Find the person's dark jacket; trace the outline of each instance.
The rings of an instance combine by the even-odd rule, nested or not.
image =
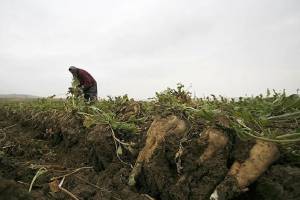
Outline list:
[[[79,86],[84,88],[86,89],[91,87],[95,85],[97,85],[97,83],[93,77],[86,71],[82,69],[78,69],[77,78],[79,80],[80,84]]]

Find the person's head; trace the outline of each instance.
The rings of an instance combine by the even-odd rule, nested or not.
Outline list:
[[[76,76],[78,72],[78,68],[74,67],[75,66],[71,66],[70,65],[69,70],[74,76]]]

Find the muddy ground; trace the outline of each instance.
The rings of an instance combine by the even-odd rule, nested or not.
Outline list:
[[[185,142],[173,135],[165,138],[165,142],[156,149],[149,163],[143,166],[141,174],[138,178],[135,186],[128,186],[128,178],[131,171],[131,167],[120,162],[116,155],[115,147],[109,129],[103,126],[99,126],[89,130],[76,127],[63,127],[75,131],[75,135],[64,135],[64,130],[53,131],[46,125],[35,127],[30,123],[7,117],[3,112],[0,116],[0,127],[1,131],[0,140],[0,199],[6,200],[21,199],[75,199],[66,193],[61,191],[57,192],[48,186],[52,178],[65,175],[78,169],[79,171],[66,177],[63,183],[62,187],[79,199],[94,200],[98,199],[109,200],[154,200],[185,200],[208,199],[215,188],[224,178],[234,160],[244,160],[248,155],[252,142],[244,142],[235,137],[231,136],[231,143],[224,149],[216,153],[214,157],[204,164],[197,166],[197,159],[208,145],[203,140],[199,140],[200,129],[196,132],[190,132]],[[300,166],[298,162],[293,162],[283,154],[263,175],[244,192],[235,196],[235,200],[259,199],[264,200],[300,200]],[[146,132],[151,124],[146,124],[142,135],[132,138],[125,138],[137,142],[135,150],[131,152],[124,150],[122,156],[123,160],[129,163],[134,164],[138,154],[145,142]],[[30,183],[38,170],[44,166],[48,171],[37,178],[30,193],[28,191]],[[185,149],[181,155],[180,170],[178,170],[178,160],[174,159],[180,145]]]

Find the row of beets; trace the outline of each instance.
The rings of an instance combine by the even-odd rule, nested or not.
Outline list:
[[[59,145],[64,152],[73,152],[79,156],[87,158],[87,162],[93,165],[98,172],[107,168],[111,162],[117,161],[115,145],[112,136],[111,130],[108,126],[102,125],[98,125],[92,128],[85,128],[83,125],[83,120],[80,115],[62,110],[51,109],[43,110],[34,109],[29,107],[22,107],[22,108],[10,106],[2,106],[0,109],[0,114],[11,120],[19,123],[23,126],[33,128],[39,132],[38,137],[41,139],[46,139],[50,141],[53,146]],[[122,149],[123,151],[121,156],[123,159],[133,163],[138,150],[134,154],[126,149]],[[136,135],[134,140],[137,140],[142,136]],[[122,139],[122,134],[118,135],[119,139]],[[77,159],[83,159],[82,157]]]
[[[55,109],[41,110],[31,109],[30,107],[26,108],[18,109],[13,107],[3,106],[0,111],[6,117],[21,124],[21,125],[31,127],[40,131],[41,131],[40,137],[43,137],[45,139],[50,139],[54,145],[58,144],[63,141],[66,147],[70,147],[74,145],[79,142],[80,136],[84,131],[82,124],[81,119],[72,113],[68,113],[64,111],[60,111]]]

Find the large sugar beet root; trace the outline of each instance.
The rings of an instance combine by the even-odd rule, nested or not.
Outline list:
[[[231,167],[229,172],[227,176],[223,182],[219,185],[211,196],[210,200],[218,200],[229,199],[233,197],[237,193],[244,190],[248,186],[252,183],[267,170],[270,165],[279,158],[279,152],[278,147],[274,143],[257,140],[255,144],[250,151],[249,156],[245,161],[241,163],[236,160]]]
[[[211,158],[218,150],[222,149],[227,145],[228,141],[228,137],[221,131],[217,129],[211,128],[209,129],[203,133],[204,138],[205,137],[208,137],[208,145],[207,147],[201,156],[200,155],[199,163],[202,163]]]
[[[170,117],[162,118],[156,118],[152,123],[147,133],[147,137],[145,146],[140,152],[137,159],[134,167],[130,175],[128,184],[132,186],[133,185],[135,185],[135,181],[136,177],[140,174],[143,163],[148,163],[155,150],[158,146],[158,145],[164,141],[164,138],[172,134],[179,136],[184,134],[186,130],[186,123],[182,120],[175,116],[168,116]]]

